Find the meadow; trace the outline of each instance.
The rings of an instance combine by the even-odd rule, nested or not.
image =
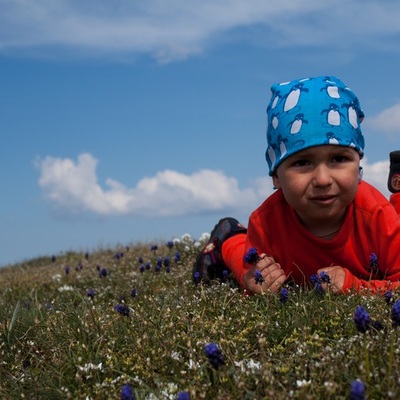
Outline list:
[[[215,282],[210,285],[194,285],[192,277],[192,266],[204,238],[199,241],[186,236],[166,243],[136,243],[97,250],[90,253],[68,252],[30,260],[0,270],[0,399],[9,399],[223,399],[400,399],[400,345],[397,293],[393,292],[374,295],[355,293],[345,296],[322,292],[313,284],[303,288],[292,286],[280,295],[244,296],[228,276],[225,282]]]

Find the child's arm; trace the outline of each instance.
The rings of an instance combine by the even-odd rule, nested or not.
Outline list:
[[[329,289],[335,293],[347,293],[351,290],[360,291],[367,290],[371,293],[385,292],[390,289],[392,290],[396,288],[400,287],[399,277],[397,273],[392,279],[378,280],[364,280],[358,278],[350,272],[347,268],[343,268],[339,266],[333,266],[331,267],[323,268],[318,270],[319,274],[324,271],[330,276],[330,282]],[[327,286],[325,283],[325,287],[327,290]]]

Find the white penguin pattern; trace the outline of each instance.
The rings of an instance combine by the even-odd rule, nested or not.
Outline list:
[[[358,122],[356,110],[355,110],[352,106],[348,108],[348,118],[350,123],[354,129],[357,129],[358,127]]]
[[[289,94],[286,99],[285,102],[284,106],[283,111],[286,112],[294,108],[298,103],[300,96],[301,92],[300,88],[294,88]]]
[[[336,126],[339,126],[340,124],[340,115],[338,111],[334,109],[331,109],[328,111],[327,120],[330,125]]]

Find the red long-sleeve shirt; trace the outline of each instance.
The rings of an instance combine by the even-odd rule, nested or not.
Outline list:
[[[348,207],[343,225],[335,237],[330,240],[324,240],[313,235],[304,228],[293,209],[289,206],[280,189],[272,195],[257,209],[250,215],[245,251],[254,246],[261,253],[272,255],[285,271],[286,276],[299,284],[309,282],[310,276],[316,273],[318,269],[331,266],[342,266],[346,273],[343,290],[367,288],[374,292],[400,286],[400,194],[391,197],[392,205],[377,189],[362,180],[354,200]],[[238,281],[243,283],[243,277],[249,267],[245,262],[242,269],[236,272]],[[378,267],[371,266],[370,258],[373,253],[378,257]]]

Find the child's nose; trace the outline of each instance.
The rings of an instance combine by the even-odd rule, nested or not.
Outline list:
[[[330,168],[327,166],[322,164],[315,167],[313,177],[313,182],[314,186],[326,186],[331,184],[332,182],[332,178]]]

